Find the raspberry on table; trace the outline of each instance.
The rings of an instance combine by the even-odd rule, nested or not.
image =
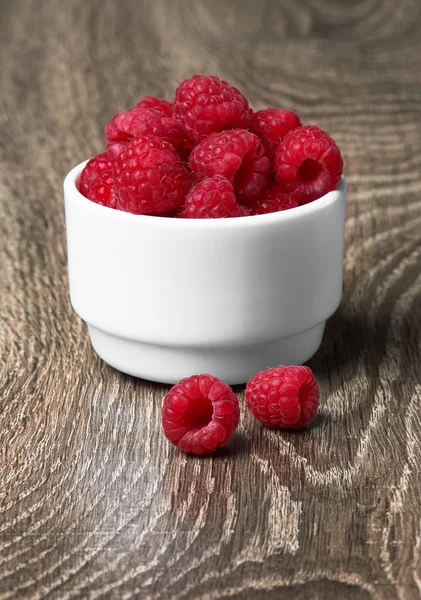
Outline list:
[[[217,218],[236,217],[241,216],[241,208],[237,201],[232,184],[222,175],[215,175],[211,178],[204,178],[193,185],[186,197],[185,202],[178,215],[183,218]]]
[[[133,138],[145,135],[152,135],[163,139],[172,144],[177,151],[183,150],[185,146],[185,140],[182,125],[174,119],[152,109],[144,108],[132,108],[134,109],[117,114],[109,121],[105,127],[105,134],[108,153],[110,157],[116,157]]]
[[[86,197],[88,197],[90,185],[95,178],[100,174],[106,171],[109,171],[112,167],[112,161],[106,153],[101,153],[88,161],[81,174],[79,182],[79,191]]]
[[[173,108],[173,103],[163,99],[152,96],[145,96],[138,102],[134,108],[143,108],[152,109],[161,113],[165,116],[170,117],[172,116]]]
[[[117,203],[118,197],[115,190],[114,181],[111,170],[100,173],[92,182],[91,181],[87,197],[92,201],[103,206],[115,209],[117,208]]]
[[[217,448],[224,446],[233,434],[239,422],[239,405],[237,397],[229,386],[215,377],[206,374],[190,376],[182,380],[171,388],[164,400],[162,411],[162,425],[166,438],[181,450],[198,455],[211,453]]]
[[[250,216],[251,214],[251,212],[249,208],[245,206],[240,205],[240,216]]]
[[[270,184],[264,193],[250,208],[250,210],[253,215],[257,215],[283,211],[300,206],[298,203],[290,194],[284,192],[281,186],[277,184]]]
[[[133,139],[115,160],[113,166],[113,175],[118,196],[118,209],[137,214],[162,214],[176,209],[182,205],[189,187],[189,173],[183,165],[173,146],[161,138],[150,136],[142,136]]]
[[[218,132],[224,129],[233,128],[247,128],[250,124],[252,112],[246,99],[239,90],[216,76],[196,75],[182,82],[176,90],[173,112],[174,117],[183,124],[186,137],[196,143],[214,132]]]
[[[233,185],[239,203],[246,206],[258,198],[267,186],[270,165],[269,160],[259,139],[254,133],[241,129],[234,129],[211,134],[194,147],[190,156],[190,167],[194,173],[210,177],[216,174],[224,175]]]
[[[259,137],[269,157],[273,157],[281,139],[292,129],[302,124],[297,115],[291,111],[273,108],[269,108],[252,113],[251,131]]]
[[[317,411],[319,402],[319,391],[317,382],[310,368],[305,366],[279,366],[258,373],[250,379],[246,386],[245,395],[248,408],[258,420],[268,427],[277,428],[297,429],[310,422],[314,417]]]
[[[340,180],[343,169],[343,162],[339,148],[328,133],[313,125],[306,125],[297,127],[288,132],[278,146],[276,153],[274,166],[276,180],[281,185],[285,192],[292,194],[299,204],[305,204],[321,197],[336,188]]]

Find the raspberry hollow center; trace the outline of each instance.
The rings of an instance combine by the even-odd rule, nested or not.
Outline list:
[[[189,430],[194,430],[201,429],[207,425],[212,420],[213,412],[213,406],[211,401],[207,398],[199,398],[189,401],[189,406],[186,412],[185,419],[185,424]]]
[[[299,167],[298,173],[300,180],[304,183],[309,183],[315,180],[319,175],[322,170],[322,166],[316,161],[307,157]]]

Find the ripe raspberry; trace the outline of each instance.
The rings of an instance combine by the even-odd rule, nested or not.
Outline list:
[[[79,191],[86,197],[88,197],[90,184],[99,174],[112,168],[112,160],[108,157],[107,153],[101,153],[88,161],[81,174],[79,182]]]
[[[275,178],[285,191],[292,194],[299,204],[305,204],[323,196],[337,187],[343,170],[343,163],[340,151],[332,138],[324,131],[315,126],[308,125],[295,128],[288,132],[278,146],[275,158]]]
[[[246,387],[245,396],[248,408],[258,420],[268,427],[296,429],[310,422],[314,417],[317,411],[319,400],[318,384],[310,368],[305,366],[278,366],[258,373],[250,379]]]
[[[117,208],[117,203],[118,197],[114,185],[114,181],[111,170],[99,174],[91,183],[89,188],[88,197],[90,200],[96,203],[113,209]]]
[[[240,129],[236,129],[212,134],[200,142],[192,151],[190,157],[190,165],[193,172],[211,177],[215,174],[222,174],[233,184],[239,204],[248,205],[259,197],[267,185],[270,164],[262,145],[257,136],[250,132]]]
[[[226,82],[215,76],[196,75],[191,78],[183,81],[176,90],[173,113],[175,118],[183,124],[186,137],[196,143],[214,132],[218,132],[224,129],[233,128],[249,128],[251,117],[251,110],[246,99],[239,90],[231,86]]]
[[[185,141],[182,127],[180,123],[172,118],[163,115],[155,110],[143,108],[135,108],[115,115],[111,121],[106,124],[105,131],[108,153],[110,157],[116,157],[125,147],[130,140],[136,137],[147,135],[152,135],[163,139],[172,144],[177,151],[184,149]]]
[[[285,193],[279,185],[275,184],[270,184],[263,195],[251,206],[251,211],[254,215],[271,213],[291,209],[299,206],[298,202],[292,198],[290,194]]]
[[[162,139],[151,136],[141,136],[132,140],[125,149],[116,159],[113,166],[113,174],[116,190],[119,196],[118,209],[137,214],[162,214],[177,208],[183,204],[185,196],[189,188],[189,173],[182,164],[173,146]]]
[[[251,212],[249,208],[244,206],[240,206],[240,216],[250,216],[251,214]]]
[[[167,101],[163,99],[152,96],[145,96],[136,104],[135,108],[143,108],[152,109],[161,113],[165,116],[170,117],[172,116],[173,108],[173,103]]]
[[[190,190],[186,197],[185,203],[178,216],[185,218],[215,218],[236,217],[241,216],[241,208],[237,201],[232,185],[223,175],[215,175],[211,178],[206,178],[196,183]]]
[[[261,110],[253,113],[251,124],[251,131],[259,137],[269,157],[273,157],[280,140],[285,136],[287,132],[301,124],[299,117],[294,113],[288,110],[283,110],[272,108]]]
[[[239,422],[239,405],[237,397],[229,386],[211,375],[194,375],[181,381],[171,388],[164,400],[162,411],[162,423],[165,435],[169,441],[183,451],[199,455],[213,452],[217,448],[223,446],[233,434]]]

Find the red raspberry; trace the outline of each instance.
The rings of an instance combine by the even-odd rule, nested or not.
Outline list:
[[[206,177],[193,185],[186,197],[185,203],[178,216],[188,219],[221,219],[225,217],[241,217],[241,208],[234,193],[234,189],[226,177],[222,175],[215,175],[212,177]]]
[[[248,407],[255,417],[268,427],[296,429],[310,422],[316,414],[319,402],[319,392],[317,382],[310,368],[305,366],[281,366],[257,373],[246,385],[245,396]]]
[[[340,151],[332,138],[324,131],[315,126],[309,125],[298,127],[287,133],[277,148],[275,159],[275,178],[287,193],[292,193],[299,204],[305,204],[321,197],[337,187],[343,170],[343,163]]]
[[[81,174],[79,182],[79,191],[86,197],[88,197],[90,184],[100,173],[110,170],[112,167],[112,160],[108,157],[107,153],[101,153],[88,161]]]
[[[288,110],[282,110],[274,108],[262,110],[253,113],[251,125],[251,130],[260,138],[268,156],[273,157],[280,140],[285,136],[287,132],[301,124],[299,117],[294,113]]]
[[[185,141],[182,125],[179,122],[169,117],[164,116],[155,110],[143,108],[135,108],[118,114],[105,126],[105,131],[108,153],[110,157],[115,157],[121,152],[130,140],[136,137],[147,135],[152,135],[164,139],[173,145],[177,151],[184,149]]]
[[[272,183],[266,190],[264,194],[251,206],[251,211],[254,215],[271,213],[291,209],[299,206],[298,202],[291,197],[291,195],[284,192],[281,186]]]
[[[118,197],[114,185],[114,181],[111,170],[99,174],[91,183],[89,188],[88,197],[90,200],[96,203],[113,209],[117,208],[117,203]]]
[[[183,451],[199,455],[213,452],[217,448],[223,446],[233,434],[239,422],[239,405],[237,397],[229,386],[211,375],[194,375],[181,381],[171,388],[164,400],[162,411],[162,423],[165,435],[169,441]]]
[[[163,99],[152,96],[145,96],[136,104],[135,108],[143,108],[152,109],[159,112],[168,117],[172,117],[173,107],[173,103],[167,101]]]
[[[223,175],[215,175],[211,178],[205,178],[194,185],[190,190],[186,198],[185,203],[179,214],[180,217],[187,218],[215,218],[236,217],[241,216],[241,208],[237,201],[232,185]]]
[[[192,151],[190,157],[190,165],[193,172],[211,177],[215,174],[222,174],[233,184],[239,204],[248,205],[259,197],[267,185],[270,164],[263,147],[257,136],[250,132],[240,129],[235,129],[212,134],[200,142]]]
[[[134,108],[117,114],[105,125],[104,132],[109,156],[113,156],[114,158],[125,148],[127,144],[134,136],[134,130],[133,121],[135,120],[138,109],[142,111],[146,109],[143,109]]]
[[[183,124],[186,137],[196,143],[214,132],[229,128],[249,128],[251,117],[251,110],[246,99],[239,90],[231,86],[226,82],[215,76],[196,75],[191,78],[183,81],[176,90],[173,113],[175,118]]]
[[[118,209],[137,214],[162,214],[177,208],[183,204],[185,196],[189,188],[189,173],[182,164],[173,146],[162,139],[151,136],[142,136],[132,140],[125,149],[116,159],[113,166],[113,174],[116,190],[119,196]]]

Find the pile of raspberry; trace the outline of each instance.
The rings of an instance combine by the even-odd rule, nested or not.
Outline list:
[[[91,159],[84,168],[79,181],[79,191],[92,201],[107,207],[137,214],[184,218],[221,218],[257,215],[291,209],[316,200],[337,187],[343,170],[343,163],[340,150],[328,133],[313,125],[302,125],[298,116],[289,110],[270,108],[254,112],[241,92],[216,76],[196,75],[180,83],[172,102],[150,96],[144,97],[131,109],[115,115],[106,125],[105,134],[107,151]]]

